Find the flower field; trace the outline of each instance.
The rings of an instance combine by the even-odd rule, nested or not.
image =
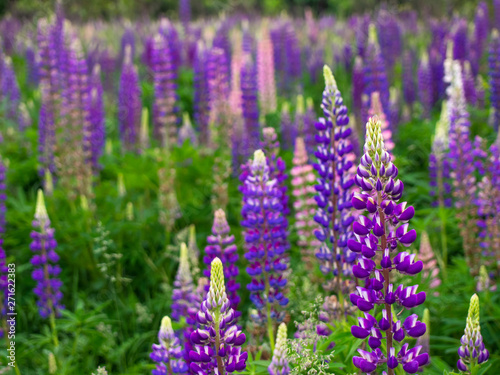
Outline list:
[[[500,0],[478,2],[472,10],[436,17],[404,8],[382,6],[346,17],[303,10],[297,15],[262,16],[240,13],[192,18],[188,0],[179,1],[178,16],[131,20],[85,21],[71,18],[59,2],[42,16],[31,19],[7,16],[0,20],[0,290],[0,374],[122,375],[349,374],[500,374],[500,34]]]

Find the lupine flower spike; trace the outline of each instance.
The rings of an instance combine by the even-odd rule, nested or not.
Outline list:
[[[208,268],[203,272],[206,277],[210,277],[211,271],[210,266],[212,262],[216,257],[220,258],[224,266],[224,276],[226,281],[229,299],[233,310],[238,316],[237,308],[240,298],[237,294],[240,284],[236,282],[236,278],[239,274],[239,270],[236,264],[238,257],[237,248],[234,242],[234,235],[230,235],[230,228],[227,221],[225,213],[222,209],[218,209],[215,213],[214,218],[214,222],[212,228],[212,235],[207,237],[207,245],[205,249],[206,254],[203,259]],[[210,290],[207,284],[206,291]]]
[[[475,374],[482,363],[486,362],[489,358],[489,352],[485,347],[480,330],[480,315],[479,298],[475,293],[471,298],[464,334],[461,339],[461,345],[458,351],[460,358],[457,363],[457,366],[460,371],[467,374]]]
[[[317,132],[316,136],[317,148],[315,155],[318,161],[313,165],[319,175],[318,184],[314,187],[318,193],[315,197],[318,209],[314,219],[321,227],[315,231],[316,238],[322,243],[315,255],[320,260],[320,269],[326,275],[334,276],[334,280],[328,279],[326,287],[330,290],[335,290],[340,293],[347,293],[353,281],[350,277],[352,264],[356,258],[356,254],[347,248],[347,241],[353,236],[352,229],[352,224],[355,219],[351,212],[351,205],[352,189],[354,185],[354,159],[353,148],[350,138],[352,130],[349,126],[349,117],[340,92],[337,87],[336,82],[329,67],[325,65],[324,69],[325,85],[322,104],[324,116],[315,123]]]
[[[64,309],[61,300],[63,296],[60,290],[62,283],[57,277],[60,273],[61,269],[57,264],[59,257],[55,251],[57,243],[54,237],[54,229],[50,227],[50,220],[48,216],[44,200],[43,192],[38,189],[35,217],[33,224],[34,229],[31,233],[32,242],[29,248],[36,254],[31,258],[31,263],[34,268],[32,275],[33,279],[38,283],[33,292],[38,296],[37,305],[42,318],[53,318],[59,315],[61,309]]]
[[[285,323],[281,323],[279,327],[276,340],[276,344],[273,355],[271,364],[269,365],[268,370],[270,375],[288,375],[290,372],[290,368],[288,363],[287,352],[287,328]]]
[[[183,352],[180,340],[176,337],[172,328],[171,319],[166,315],[162,320],[160,329],[158,336],[159,344],[152,344],[152,352],[149,357],[156,363],[156,369],[152,370],[152,375],[183,374],[188,374],[188,367],[183,359]]]
[[[200,327],[191,334],[191,341],[195,346],[195,350],[190,351],[189,356],[191,361],[190,368],[193,374],[202,375],[208,375],[215,374],[222,375],[236,371],[241,371],[246,368],[247,352],[242,352],[241,347],[246,342],[246,336],[234,322],[235,318],[235,311],[231,308],[225,290],[223,265],[219,258],[215,258],[211,264],[210,288],[204,301],[196,317],[198,323]]]
[[[276,180],[270,178],[270,173],[266,158],[262,150],[257,150],[249,167],[240,176],[244,183],[240,188],[243,194],[242,220],[241,225],[246,228],[245,232],[246,252],[245,257],[250,263],[246,272],[252,277],[252,281],[247,286],[251,293],[250,298],[259,311],[259,318],[264,324],[267,320],[268,335],[273,350],[274,346],[273,320],[281,321],[284,317],[283,307],[289,303],[284,293],[287,282],[284,274],[288,267],[284,257],[286,246],[283,240],[287,236],[283,233],[283,208],[281,202],[281,192]]]
[[[408,309],[422,304],[426,298],[426,292],[417,292],[418,285],[405,287],[401,283],[397,288],[391,283],[390,274],[393,270],[408,275],[416,275],[423,269],[422,261],[415,261],[415,255],[405,251],[397,253],[394,257],[390,254],[397,251],[398,245],[409,246],[416,240],[416,230],[409,230],[408,222],[414,215],[414,208],[406,205],[406,202],[396,203],[401,199],[404,187],[402,182],[397,179],[398,171],[385,148],[380,121],[376,118],[371,118],[367,124],[364,152],[355,180],[362,192],[353,196],[352,203],[356,209],[366,211],[369,215],[360,217],[352,226],[357,239],[348,240],[349,248],[360,255],[357,263],[353,268],[353,274],[359,279],[365,280],[365,287],[358,286],[356,292],[350,295],[350,301],[366,314],[364,318],[358,318],[360,324],[352,326],[351,332],[355,337],[363,339],[369,337],[368,346],[372,351],[357,349],[361,356],[352,358],[354,365],[364,372],[370,373],[376,370],[378,366],[387,366],[388,375],[394,375],[394,370],[401,364],[404,371],[412,374],[428,362],[428,353],[420,353],[422,346],[416,346],[410,350],[407,342],[397,354],[394,341],[401,342],[407,335],[415,338],[424,334],[426,330],[425,323],[419,322],[416,314],[410,315],[402,322],[392,313],[394,304]],[[382,316],[378,322],[369,312],[380,304]],[[386,345],[386,353],[380,349],[383,336],[381,331],[385,331]]]

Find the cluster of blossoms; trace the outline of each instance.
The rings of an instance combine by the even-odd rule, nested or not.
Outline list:
[[[60,289],[63,283],[56,277],[60,274],[61,268],[56,264],[60,258],[55,251],[57,243],[54,237],[54,229],[50,227],[50,222],[45,205],[42,191],[38,190],[36,209],[33,224],[34,229],[31,233],[32,242],[29,248],[36,254],[31,258],[31,263],[34,267],[32,274],[33,279],[37,282],[34,292],[38,299],[37,305],[39,309],[39,313],[43,318],[54,317],[58,315],[60,310],[65,307],[60,303],[63,295]]]
[[[210,288],[196,316],[196,320],[200,327],[191,334],[191,340],[196,349],[189,352],[189,357],[191,361],[190,368],[193,373],[199,375],[206,375],[215,374],[222,375],[236,371],[241,371],[246,368],[247,352],[242,352],[241,347],[246,342],[246,336],[235,323],[236,316],[235,311],[231,308],[225,290],[223,265],[219,258],[215,258],[211,264]]]
[[[475,293],[471,298],[464,334],[461,339],[461,345],[458,351],[460,358],[457,363],[458,370],[468,373],[475,373],[474,368],[485,362],[489,359],[489,352],[485,347],[480,330],[480,320],[479,298]]]
[[[290,371],[287,355],[287,328],[285,323],[281,323],[278,329],[276,341],[276,345],[274,350],[272,359],[271,363],[268,368],[269,374],[272,375],[288,375]]]
[[[314,196],[315,192],[314,183],[316,179],[313,171],[313,167],[308,162],[307,152],[304,141],[302,137],[298,137],[295,142],[295,146],[293,162],[294,165],[291,171],[293,188],[292,194],[295,199],[293,204],[295,211],[295,216],[296,220],[295,225],[299,236],[298,243],[302,250],[302,259],[307,263],[308,267],[312,267],[314,260],[314,254],[313,250],[320,245],[314,235],[314,230],[317,226],[313,218],[316,207]]]
[[[369,215],[359,217],[352,226],[357,239],[348,240],[348,247],[354,252],[360,254],[357,264],[353,268],[353,274],[359,279],[365,280],[365,287],[358,286],[356,292],[350,295],[350,301],[365,313],[365,317],[358,318],[359,324],[352,327],[351,332],[355,337],[363,339],[369,337],[368,345],[373,351],[357,350],[362,356],[353,358],[354,365],[365,372],[372,372],[380,365],[387,365],[389,375],[394,374],[394,370],[400,364],[407,373],[416,373],[428,360],[428,353],[420,353],[421,345],[410,349],[408,344],[404,344],[397,354],[394,341],[401,342],[407,335],[415,338],[424,334],[426,330],[425,323],[419,322],[416,314],[409,315],[402,323],[392,312],[392,306],[396,304],[408,309],[422,304],[426,298],[426,292],[417,292],[417,285],[405,287],[401,285],[396,287],[391,283],[390,274],[393,270],[408,275],[416,275],[423,269],[422,261],[415,261],[415,255],[405,251],[392,256],[399,244],[408,247],[416,240],[416,231],[408,228],[408,222],[414,215],[414,208],[405,204],[407,202],[397,203],[402,196],[404,185],[397,179],[398,171],[385,148],[382,133],[380,120],[372,117],[367,124],[364,152],[355,180],[362,192],[353,196],[352,203],[357,210],[365,210]],[[377,304],[383,308],[381,320],[377,321],[368,311],[373,310]],[[381,351],[382,331],[385,331],[387,353]],[[374,258],[379,258],[381,262],[375,262]]]
[[[238,259],[237,246],[234,244],[235,240],[234,235],[230,235],[230,228],[227,221],[225,213],[222,209],[218,209],[214,215],[214,222],[212,228],[212,235],[207,237],[207,245],[205,249],[205,254],[203,261],[207,267],[204,271],[204,276],[209,277],[211,273],[211,263],[216,258],[220,258],[224,266],[224,275],[226,282],[226,288],[231,307],[238,316],[237,307],[241,299],[237,292],[241,285],[235,281],[239,273],[236,263]],[[206,286],[206,292],[210,288]]]
[[[261,149],[254,152],[253,160],[248,168],[239,178],[243,180],[243,184],[240,188],[243,194],[242,220],[241,225],[246,229],[244,234],[247,252],[244,257],[251,263],[247,268],[247,273],[252,277],[252,281],[247,286],[251,293],[250,298],[257,308],[262,318],[267,318],[269,323],[272,316],[280,321],[283,317],[283,313],[271,308],[272,305],[286,306],[288,300],[283,293],[288,281],[284,276],[287,266],[284,257],[287,244],[282,240],[287,237],[283,230],[283,223],[284,219],[282,201],[282,192],[279,188],[277,180],[270,177],[270,169],[265,156]]]
[[[314,232],[321,244],[315,256],[320,260],[320,269],[326,275],[334,275],[336,280],[327,285],[327,289],[340,291],[345,287],[341,275],[350,275],[352,263],[356,260],[356,254],[349,250],[347,246],[348,240],[353,237],[351,226],[355,218],[350,209],[353,191],[355,170],[353,161],[355,157],[353,153],[353,146],[350,140],[352,129],[348,126],[349,120],[347,113],[347,107],[343,104],[343,100],[330,68],[324,66],[325,88],[323,95],[322,107],[324,115],[315,125],[318,132],[315,137],[318,145],[315,154],[318,162],[313,165],[319,176],[318,183],[315,187],[317,193],[315,197],[318,209],[314,219],[321,227]]]
[[[171,319],[167,316],[162,318],[160,330],[158,336],[159,344],[152,344],[152,352],[149,357],[156,363],[156,369],[152,370],[152,375],[183,374],[187,374],[188,370],[188,367],[183,359],[183,350],[179,338],[176,337],[172,328]]]

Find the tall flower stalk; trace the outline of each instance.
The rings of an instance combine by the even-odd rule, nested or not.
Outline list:
[[[357,278],[365,280],[365,287],[358,286],[356,292],[350,295],[350,301],[366,314],[364,318],[358,318],[359,323],[351,328],[352,335],[361,339],[369,337],[368,346],[372,351],[357,349],[361,356],[352,358],[354,365],[364,372],[371,373],[379,366],[387,367],[387,375],[394,375],[396,368],[401,364],[405,372],[416,373],[419,367],[427,363],[429,357],[427,353],[420,354],[421,345],[410,349],[408,343],[403,345],[400,351],[396,352],[395,342],[400,342],[407,336],[418,337],[424,334],[426,330],[425,323],[419,322],[416,314],[409,315],[402,323],[393,313],[393,305],[409,309],[423,303],[427,297],[425,292],[417,292],[417,285],[405,287],[401,284],[396,288],[391,282],[391,272],[396,271],[402,274],[417,275],[423,268],[422,261],[415,261],[415,255],[405,251],[397,253],[398,245],[409,246],[416,240],[416,230],[409,230],[408,222],[414,215],[414,208],[406,205],[406,202],[396,203],[401,199],[404,186],[402,182],[397,179],[398,171],[384,145],[380,121],[376,118],[371,118],[367,124],[364,152],[355,180],[361,191],[353,196],[352,203],[354,207],[367,213],[354,222],[353,227],[356,238],[348,241],[349,249],[361,255],[352,270]],[[382,318],[378,321],[368,312],[374,309],[377,304],[382,309]],[[381,349],[382,331],[385,331],[386,347],[385,354]]]
[[[471,298],[464,334],[461,339],[461,345],[458,352],[460,358],[457,363],[457,366],[460,371],[469,374],[476,374],[479,369],[481,364],[485,362],[489,359],[489,352],[485,347],[480,330],[480,318],[479,297],[475,293]]]
[[[257,62],[258,84],[259,99],[262,116],[276,111],[276,90],[274,66],[274,57],[273,46],[270,37],[267,25],[262,28],[260,37],[257,46]]]
[[[250,299],[259,311],[259,318],[263,323],[267,323],[268,334],[272,350],[274,350],[274,334],[273,321],[281,321],[284,317],[283,307],[289,303],[284,294],[287,283],[284,273],[288,267],[284,257],[286,246],[282,238],[286,238],[286,234],[282,233],[284,217],[281,201],[281,192],[276,179],[271,179],[268,163],[262,150],[257,150],[251,163],[239,178],[244,182],[240,188],[243,194],[242,220],[241,224],[245,229],[246,252],[245,257],[249,262],[247,272],[253,280],[247,286],[251,294]]]
[[[152,352],[149,357],[156,363],[156,368],[150,372],[154,375],[188,374],[188,367],[183,359],[183,350],[179,338],[176,337],[172,327],[171,320],[167,315],[162,320],[160,329],[158,335],[159,344],[152,344]]]
[[[290,373],[290,369],[288,361],[287,348],[287,328],[285,323],[281,323],[278,329],[277,337],[276,342],[276,346],[274,350],[272,359],[271,363],[268,368],[269,374],[272,375],[287,375]]]
[[[231,307],[238,315],[237,309],[240,299],[238,292],[240,285],[236,280],[239,270],[236,264],[238,258],[237,247],[235,243],[234,235],[230,235],[230,228],[225,213],[222,209],[218,209],[214,215],[214,220],[212,228],[212,234],[206,238],[208,244],[205,248],[206,255],[202,258],[207,268],[203,273],[208,278],[211,273],[211,263],[216,258],[220,258],[224,266],[224,275],[226,282],[228,297],[230,301]]]
[[[56,264],[59,260],[59,256],[56,252],[57,243],[54,236],[54,229],[50,227],[50,220],[48,216],[44,200],[43,192],[38,189],[36,208],[33,224],[34,229],[31,233],[32,242],[29,248],[36,254],[31,258],[31,263],[34,268],[32,275],[37,284],[34,290],[33,290],[38,299],[37,304],[41,317],[49,319],[52,331],[54,345],[58,347],[58,341],[55,322],[56,318],[64,307],[61,302],[63,295],[60,289],[63,283],[58,277],[61,272],[61,268]]]
[[[200,327],[191,334],[191,341],[195,346],[195,350],[190,351],[189,356],[191,361],[190,368],[193,373],[203,375],[216,374],[223,375],[237,371],[241,371],[246,368],[247,352],[242,352],[241,347],[246,342],[246,336],[235,323],[235,312],[230,306],[230,302],[225,292],[224,273],[222,262],[219,258],[215,258],[211,264],[210,287],[205,300],[204,300],[198,313],[196,319]]]
[[[326,288],[331,291],[335,290],[340,296],[347,292],[354,281],[351,276],[351,266],[357,256],[347,248],[347,242],[353,235],[351,227],[355,218],[350,211],[354,182],[354,155],[350,137],[352,130],[349,126],[349,117],[340,92],[337,87],[336,82],[329,67],[324,66],[325,88],[323,94],[322,108],[324,116],[315,123],[317,134],[316,133],[317,149],[315,153],[318,162],[313,165],[319,176],[318,183],[315,187],[317,194],[315,198],[319,209],[313,219],[321,226],[314,232],[321,244],[315,255],[320,260],[320,268],[324,275],[334,275],[334,280],[327,280]]]

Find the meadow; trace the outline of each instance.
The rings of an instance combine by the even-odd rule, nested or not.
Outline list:
[[[0,87],[0,208],[1,374],[170,374],[373,374],[500,374],[500,135],[500,1],[480,2],[471,14],[444,14],[438,18],[407,9],[382,6],[344,18],[305,10],[300,15],[267,17],[253,14],[222,14],[216,17],[190,17],[189,1],[181,1],[177,17],[130,20],[70,20],[60,3],[45,16],[30,20],[6,16],[1,20]]]

